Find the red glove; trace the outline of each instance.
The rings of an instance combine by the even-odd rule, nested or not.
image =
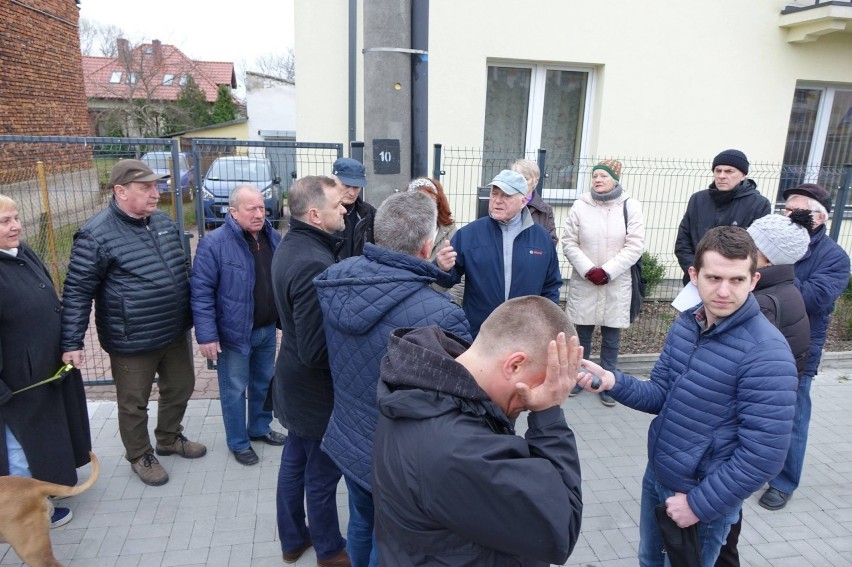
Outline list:
[[[608,283],[609,279],[607,274],[602,268],[598,267],[594,267],[586,273],[585,278],[591,282],[596,285],[603,285]]]

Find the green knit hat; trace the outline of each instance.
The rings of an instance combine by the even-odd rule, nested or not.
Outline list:
[[[615,160],[604,160],[596,164],[592,169],[592,173],[596,170],[601,169],[605,171],[616,181],[620,181],[620,176],[622,169],[622,165],[619,161]]]

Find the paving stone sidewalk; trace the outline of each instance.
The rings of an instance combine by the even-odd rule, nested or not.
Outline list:
[[[191,461],[173,457],[160,458],[172,478],[162,487],[146,487],[130,472],[118,434],[115,402],[90,401],[89,409],[94,449],[101,461],[101,477],[90,491],[61,502],[75,512],[72,522],[51,532],[55,553],[62,562],[73,567],[156,567],[202,565],[221,567],[283,566],[276,527],[275,496],[281,448],[254,443],[261,460],[258,466],[244,467],[231,458],[225,443],[219,401],[194,398],[189,407],[184,424],[188,438],[202,440],[210,449],[206,457]],[[810,440],[802,485],[784,511],[769,512],[757,506],[758,493],[746,502],[740,547],[743,567],[852,566],[852,367],[828,369],[814,380]],[[563,408],[576,434],[583,468],[584,517],[581,538],[565,566],[636,566],[640,484],[646,461],[646,435],[650,416],[620,406],[605,408],[593,394],[584,393],[567,401]],[[20,560],[7,544],[0,544],[0,566],[20,566]],[[342,529],[348,517],[345,485],[341,482],[337,495]],[[295,564],[300,567],[317,564],[312,548]],[[89,476],[89,465],[80,471],[81,480]],[[522,418],[517,425],[521,432],[527,427]],[[151,415],[156,415],[156,402],[151,403]]]

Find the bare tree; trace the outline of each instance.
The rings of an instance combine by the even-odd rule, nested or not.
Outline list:
[[[78,33],[80,39],[81,51],[83,55],[92,56],[117,57],[117,39],[125,36],[124,32],[118,26],[111,24],[105,24],[85,18],[81,18],[79,22]]]
[[[276,53],[272,53],[258,57],[254,63],[260,73],[271,76],[287,80],[291,82],[295,82],[295,55],[294,48],[289,47],[286,54]]]

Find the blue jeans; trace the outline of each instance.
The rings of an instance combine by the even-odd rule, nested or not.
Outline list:
[[[377,547],[375,543],[374,518],[374,507],[372,494],[348,477],[344,475],[349,495],[349,508],[350,516],[347,534],[347,551],[353,567],[377,567],[378,563],[377,556]]]
[[[658,482],[649,462],[642,483],[642,493],[640,509],[640,540],[638,556],[640,567],[669,567],[669,562],[664,552],[663,541],[658,526],[654,510],[655,506],[662,503],[669,497],[674,496],[674,491],[667,488]],[[702,547],[703,566],[712,567],[715,563],[721,548],[724,543],[731,525],[738,522],[741,505],[710,522],[699,522],[699,541]]]
[[[792,494],[798,487],[801,477],[806,450],[812,405],[810,395],[810,390],[813,376],[805,375],[799,381],[790,447],[782,470],[774,479],[769,482],[769,486],[787,494]]]
[[[328,559],[345,547],[346,543],[340,532],[336,501],[336,488],[342,475],[336,465],[320,448],[320,441],[311,441],[289,433],[281,458],[277,490],[277,519],[282,551],[291,552],[302,546],[310,537],[319,560]],[[306,524],[305,502],[307,502],[307,516],[309,528]]]
[[[273,374],[276,343],[276,329],[274,325],[253,329],[250,336],[250,352],[244,355],[235,350],[223,347],[218,359],[217,369],[223,420],[228,448],[232,451],[244,450],[250,447],[249,436],[258,437],[269,434],[272,412],[263,409]],[[246,400],[248,400],[248,417],[246,410]]]
[[[29,469],[28,461],[22,447],[8,426],[5,426],[5,435],[7,451],[9,471],[9,475],[32,478],[32,475]]]

